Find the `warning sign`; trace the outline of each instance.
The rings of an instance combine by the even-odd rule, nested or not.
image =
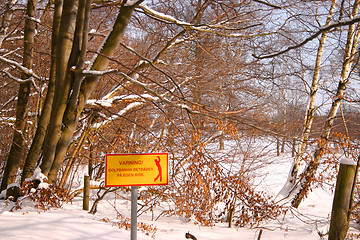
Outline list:
[[[149,154],[106,154],[106,162],[105,183],[106,187],[123,186],[134,186],[157,185],[168,185],[168,153],[151,153]]]

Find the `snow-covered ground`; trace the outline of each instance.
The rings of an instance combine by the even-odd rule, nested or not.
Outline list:
[[[74,239],[130,239],[130,231],[118,228],[114,223],[119,222],[116,218],[116,212],[114,206],[125,217],[130,217],[130,201],[109,197],[98,205],[98,213],[94,215],[82,210],[82,197],[76,197],[71,203],[65,205],[61,208],[42,212],[33,208],[33,204],[28,200],[24,200],[22,208],[13,212],[9,212],[13,204],[0,199],[0,239]],[[286,215],[265,223],[261,226],[263,230],[261,239],[321,239],[319,233],[327,233],[332,203],[332,194],[322,189],[317,189],[303,202],[298,210],[288,211]],[[139,216],[138,221],[156,227],[155,239],[159,240],[180,239],[185,239],[185,233],[189,232],[201,240],[237,239],[248,240],[257,239],[261,229],[236,228],[238,227],[228,228],[226,223],[220,223],[213,227],[201,227],[183,218],[162,216],[156,221],[152,221],[151,212]],[[290,165],[290,158],[287,154],[280,157],[273,156],[272,164],[267,165],[264,170],[264,174],[259,181],[257,188],[264,191],[273,196],[280,190],[286,179]],[[139,231],[138,236],[139,240],[152,238]],[[154,213],[156,218],[160,211]]]

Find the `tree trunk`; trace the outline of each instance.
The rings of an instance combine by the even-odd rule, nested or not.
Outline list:
[[[64,129],[56,151],[56,157],[49,172],[49,181],[55,181],[62,162],[66,154],[67,148],[70,143],[78,122],[78,120],[88,98],[96,86],[99,80],[100,76],[88,76],[82,82],[78,98],[76,102],[78,104],[69,105],[64,116]],[[122,5],[119,13],[112,30],[106,40],[101,50],[101,54],[98,54],[90,70],[103,71],[108,67],[109,63],[108,57],[112,57],[122,38],[136,5],[126,6],[127,5]]]
[[[292,166],[289,173],[288,178],[284,186],[281,190],[277,198],[284,197],[288,197],[293,189],[295,185],[296,181],[298,177],[298,173],[301,161],[303,160],[303,156],[307,145],[310,134],[311,129],[316,110],[315,105],[316,96],[318,88],[318,83],[320,74],[322,57],[327,35],[325,31],[321,37],[319,43],[315,66],[311,88],[310,90],[308,103],[306,112],[304,120],[304,127],[302,135],[299,142],[298,151],[295,158]],[[330,24],[334,10],[336,6],[336,0],[333,2],[326,21],[326,26]]]
[[[60,183],[60,187],[65,187],[65,184],[67,180],[70,175],[71,171],[73,168],[75,161],[76,158],[84,144],[87,137],[88,137],[90,125],[91,125],[91,120],[93,116],[91,116],[87,127],[86,128],[82,133],[80,138],[78,141],[77,145],[70,158],[62,176]]]
[[[20,83],[18,94],[18,98],[16,110],[16,119],[14,129],[13,141],[6,165],[1,185],[1,190],[6,189],[8,184],[15,182],[17,171],[26,150],[25,141],[25,132],[28,112],[29,98],[31,87],[31,81]],[[35,21],[31,20],[35,17],[36,10],[37,0],[28,0],[26,13],[27,17],[25,21],[24,38],[23,66],[29,69],[32,69],[33,61],[33,56],[34,38],[36,25]],[[22,74],[22,79],[25,80],[31,77],[24,74]]]
[[[356,25],[354,24],[349,26],[347,40],[343,65],[340,79],[336,94],[333,101],[331,108],[329,112],[321,134],[319,142],[313,158],[309,163],[304,172],[303,176],[300,180],[300,188],[291,205],[296,208],[299,206],[302,200],[308,192],[312,182],[313,182],[320,160],[324,153],[327,147],[328,141],[329,136],[338,110],[345,91],[346,86],[349,81],[349,77],[352,64],[353,57],[356,50],[359,37],[360,31],[356,31]],[[357,16],[359,4],[360,0],[356,0],[353,7],[352,17]]]
[[[83,61],[80,57],[85,58],[85,55],[87,47],[88,27],[88,23],[85,23],[85,13],[87,10],[87,17],[91,9],[91,1],[79,0],[79,6],[76,18],[76,25],[75,29],[73,42],[72,46],[72,50],[69,61],[68,65],[66,78],[70,80],[70,90],[67,94],[67,102],[64,109],[62,121],[62,129],[60,137],[58,140],[53,161],[49,170],[48,177],[50,181],[55,181],[57,176],[57,171],[53,172],[54,167],[58,162],[57,158],[62,158],[61,161],[62,162],[68,149],[71,139],[68,144],[64,144],[62,138],[70,131],[74,132],[75,129],[71,130],[66,122],[67,116],[74,114],[74,110],[69,113],[69,109],[75,109],[76,102],[79,91],[80,85],[83,78],[79,71],[83,66]],[[69,70],[72,66],[76,66],[74,73]],[[88,4],[88,8],[85,7],[85,2],[89,3]],[[61,156],[62,151],[65,153]],[[84,33],[84,28],[85,30],[85,36]]]
[[[282,78],[282,92],[281,96],[282,104],[282,134],[283,134],[282,138],[281,149],[281,153],[284,153],[285,151],[285,147],[287,135],[287,108],[285,90],[285,78],[287,70],[288,67],[286,65],[286,69],[283,77]]]
[[[89,144],[90,145],[89,148],[89,152],[88,169],[88,173],[90,180],[92,179],[94,167],[93,169],[94,150],[94,145],[91,140],[92,139],[88,138]]]
[[[63,116],[66,108],[71,84],[71,79],[67,77],[69,60],[71,55],[74,35],[77,7],[77,0],[64,0],[62,15],[59,30],[59,37],[56,52],[56,67],[55,90],[48,131],[44,141],[43,158],[40,168],[45,175],[48,175],[55,156],[56,148],[58,142],[61,136]]]
[[[55,87],[55,79],[56,73],[55,69],[56,65],[56,49],[58,36],[63,3],[63,0],[55,0],[55,7],[53,21],[51,49],[51,59],[50,76],[48,86],[47,93],[42,110],[39,122],[29,151],[26,158],[22,175],[21,182],[22,183],[34,173],[35,166],[39,159],[41,150],[43,145],[50,118],[54,95]]]
[[[5,9],[2,16],[2,23],[0,27],[0,49],[2,48],[2,44],[7,35],[8,29],[9,28],[13,13],[12,14],[12,9],[15,4],[16,4],[17,0],[7,0],[5,7]]]
[[[296,151],[296,137],[293,137],[292,144],[292,152],[291,150],[292,154],[292,157],[295,157]]]
[[[277,156],[280,156],[280,139],[278,135],[276,138],[276,142]]]
[[[355,162],[350,164],[346,163],[340,163],[339,173],[338,174],[334,196],[331,218],[329,234],[329,240],[341,240],[345,239],[349,227],[349,223],[351,210],[351,206],[353,194],[353,189],[356,182],[356,176],[357,166]]]
[[[316,109],[315,104],[317,91],[319,87],[318,84],[320,78],[320,74],[322,57],[327,36],[327,32],[324,32],[321,37],[320,40],[317,55],[315,66],[312,83],[309,95],[309,99],[304,121],[304,126],[303,133],[301,137],[298,149],[298,152],[295,159],[293,168],[290,175],[292,179],[296,179],[298,172],[299,167],[303,157],[308,141]],[[330,24],[334,10],[336,6],[336,1],[333,1],[332,5],[327,18],[326,26]],[[291,183],[294,184],[294,181]]]

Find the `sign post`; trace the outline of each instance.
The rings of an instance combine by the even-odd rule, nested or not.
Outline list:
[[[138,187],[136,186],[132,186],[131,189],[131,240],[137,240],[137,205],[138,191]]]
[[[105,187],[131,186],[131,240],[137,240],[137,210],[138,186],[163,185],[168,185],[168,153],[149,153],[147,154],[107,154],[105,163]]]

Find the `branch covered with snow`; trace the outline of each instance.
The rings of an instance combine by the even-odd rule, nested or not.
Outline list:
[[[44,80],[43,79],[35,74],[32,69],[29,69],[23,66],[19,63],[15,61],[8,59],[2,56],[0,56],[0,61],[4,62],[5,63],[9,64],[16,67],[17,68],[22,72],[25,74],[26,74],[40,80]]]
[[[139,4],[145,0],[127,0],[124,5],[125,6],[129,6],[127,7],[132,6],[133,6],[137,4]]]
[[[244,29],[245,28],[230,28],[226,25],[230,25],[235,23],[226,23],[222,22],[217,24],[209,25],[199,25],[199,26],[192,24],[191,23],[179,20],[169,15],[164,14],[154,10],[150,8],[144,4],[140,4],[139,7],[142,11],[142,12],[148,16],[157,20],[162,21],[166,23],[179,25],[180,26],[187,30],[193,30],[215,34],[220,36],[231,37],[237,37],[235,38],[242,37],[240,38],[246,37],[250,37],[252,36],[235,33],[226,33],[218,31],[217,30],[219,29],[227,31],[240,31]],[[254,24],[254,25],[244,27],[247,28],[257,26],[260,24]]]
[[[6,71],[0,71],[4,74],[9,78],[14,81],[19,82],[17,83],[22,83],[31,82],[34,87],[38,93],[39,91],[40,93],[40,89],[36,84],[33,77],[31,77],[27,79],[21,79],[14,76],[8,72]]]
[[[117,72],[119,70],[114,69],[110,69],[108,70],[101,71],[91,70],[84,70],[80,73],[84,76],[102,76],[113,73]],[[75,66],[70,70],[75,70]]]

